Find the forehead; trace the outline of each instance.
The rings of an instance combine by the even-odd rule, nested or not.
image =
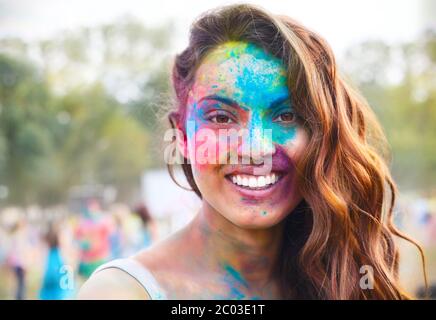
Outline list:
[[[194,96],[199,99],[206,95],[217,94],[231,97],[241,104],[252,105],[253,103],[277,98],[288,94],[286,71],[285,67],[279,59],[266,52],[261,48],[253,44],[242,42],[227,42],[208,53],[196,72],[196,78],[192,89]]]

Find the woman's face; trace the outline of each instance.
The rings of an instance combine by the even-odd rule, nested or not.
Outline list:
[[[291,212],[302,199],[297,184],[295,164],[305,149],[308,140],[306,130],[298,123],[292,106],[290,93],[288,89],[286,69],[281,61],[255,45],[243,42],[228,42],[212,50],[202,62],[197,71],[195,81],[189,95],[187,107],[187,143],[183,146],[185,155],[190,160],[195,181],[206,203],[233,223],[243,228],[265,228],[277,224]]]

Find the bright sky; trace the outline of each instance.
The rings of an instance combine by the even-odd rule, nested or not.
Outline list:
[[[44,38],[66,29],[73,29],[79,26],[91,26],[112,21],[118,17],[127,14],[137,17],[143,21],[145,25],[151,25],[169,20],[175,21],[178,32],[175,49],[179,50],[186,45],[189,26],[193,19],[205,10],[224,4],[234,3],[239,1],[205,0],[201,1],[187,0],[183,1],[157,0],[120,0],[116,1],[104,0],[0,0],[0,37],[8,35],[19,36],[29,40]],[[273,12],[289,15],[320,34],[328,41],[336,53],[341,54],[346,47],[365,39],[372,38],[382,39],[389,42],[407,40],[413,38],[434,15],[435,3],[431,0],[355,0],[351,1],[343,0],[248,0],[247,2],[257,4]]]

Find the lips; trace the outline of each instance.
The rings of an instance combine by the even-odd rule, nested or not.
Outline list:
[[[293,169],[293,165],[291,159],[287,156],[282,147],[278,146],[277,145],[276,150],[269,162],[267,161],[260,165],[231,164],[226,166],[223,171],[225,176],[232,175],[243,174],[256,176],[267,175],[271,173],[281,174],[285,174]]]
[[[252,204],[262,201],[269,200],[273,199],[274,195],[279,194],[278,191],[282,189],[282,187],[286,186],[290,180],[292,176],[291,174],[287,174],[281,176],[277,178],[276,182],[266,185],[262,187],[258,186],[256,187],[248,185],[249,186],[239,185],[232,182],[229,177],[226,177],[226,185],[230,187],[232,191],[230,192],[235,192],[240,195],[242,200],[248,204]]]
[[[261,166],[255,165],[228,165],[225,169],[225,177],[236,191],[242,194],[245,198],[258,199],[266,198],[271,196],[273,192],[290,178],[290,174],[293,170],[292,162],[281,147],[277,147],[277,152],[273,155],[271,163],[269,166],[265,164]]]

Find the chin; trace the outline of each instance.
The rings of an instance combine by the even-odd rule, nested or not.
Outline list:
[[[285,218],[287,214],[276,213],[271,211],[262,210],[261,208],[257,209],[253,208],[249,210],[240,210],[236,209],[232,212],[238,212],[237,217],[233,214],[224,217],[235,225],[241,228],[246,229],[267,229],[272,227],[280,223]]]

